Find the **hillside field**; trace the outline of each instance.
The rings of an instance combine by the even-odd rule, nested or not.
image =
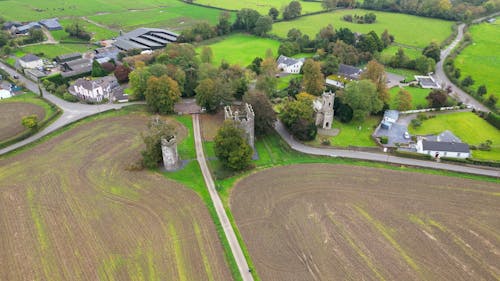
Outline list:
[[[244,8],[248,8],[253,9],[259,11],[260,14],[267,15],[270,8],[274,7],[280,11],[279,19],[282,17],[283,8],[291,2],[288,0],[269,0],[260,2],[256,1],[243,0],[239,1],[227,0],[196,0],[193,2],[197,3],[219,8],[227,9],[232,10],[239,10]],[[302,14],[320,11],[323,10],[320,2],[304,1],[300,1],[302,9]]]
[[[431,91],[430,89],[426,89],[413,87],[404,87],[404,89],[410,93],[412,97],[412,109],[424,108],[428,108],[428,102],[426,98]],[[388,90],[391,97],[390,106],[391,109],[397,109],[396,100],[397,93],[399,92],[400,88],[398,87],[394,87]]]
[[[139,153],[142,145],[140,134],[146,127],[148,116],[141,113],[130,113],[124,116],[110,114],[80,124],[28,150],[6,157],[0,157],[0,230],[2,238],[0,242],[0,280],[232,280],[214,224],[207,209],[198,194],[182,185],[166,178],[161,174],[148,171],[131,171],[127,168],[141,157]],[[172,121],[177,125],[179,141],[186,137],[186,128],[179,123]]]
[[[231,64],[237,64],[243,67],[245,67],[253,61],[255,57],[265,58],[266,50],[271,49],[274,55],[276,55],[280,44],[278,41],[246,34],[235,34],[225,37],[221,40],[207,45],[212,49],[213,57],[213,64],[218,66],[223,60]],[[199,53],[201,53],[201,45],[195,50]]]
[[[395,42],[411,46],[423,48],[434,40],[441,42],[451,35],[453,22],[435,19],[414,16],[403,14],[372,11],[357,9],[351,10],[340,10],[322,14],[302,17],[296,20],[280,22],[273,25],[272,33],[281,37],[285,37],[291,28],[297,28],[312,38],[324,27],[331,23],[336,30],[342,27],[346,27],[354,32],[367,33],[373,29],[379,36],[386,28],[395,38]],[[377,16],[375,24],[361,24],[351,23],[343,20],[343,15],[352,14],[363,15],[369,12],[373,12]]]
[[[469,75],[475,80],[475,84],[471,87],[476,90],[481,85],[486,85],[488,92],[486,96],[493,93],[498,99],[496,106],[500,108],[500,81],[499,83],[500,72],[500,17],[497,17],[497,21],[492,24],[488,23],[484,23],[470,27],[469,31],[472,35],[473,43],[467,47],[459,54],[455,60],[455,67],[461,69],[461,75],[460,80]]]
[[[290,281],[331,280],[495,280],[500,270],[500,201],[498,184],[441,176],[365,167],[322,164],[307,164],[278,167],[254,173],[238,181],[231,194],[230,205],[236,223],[258,273],[262,280],[286,280]]]

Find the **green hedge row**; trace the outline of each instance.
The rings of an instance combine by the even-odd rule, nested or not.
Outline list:
[[[393,153],[397,156],[399,156],[409,158],[424,160],[431,160],[434,158],[430,155],[417,153],[415,152],[403,151],[397,150]]]
[[[478,165],[492,167],[500,167],[500,162],[496,161],[484,160],[469,158],[466,159],[458,158],[441,157],[441,160],[448,162],[460,163],[467,164]]]

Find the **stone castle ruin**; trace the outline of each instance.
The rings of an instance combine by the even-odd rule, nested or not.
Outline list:
[[[161,147],[164,166],[167,171],[172,171],[177,169],[178,168],[180,163],[177,148],[177,144],[176,137],[174,136],[166,136],[161,138]]]
[[[330,91],[328,92],[324,92],[321,97],[319,97],[313,102],[313,106],[316,113],[316,118],[315,125],[321,128],[321,129],[325,129],[329,130],[331,129],[334,115],[334,109],[333,109],[335,94]]]
[[[225,120],[232,120],[235,124],[238,127],[244,131],[249,145],[254,149],[254,123],[255,115],[253,109],[251,105],[246,103],[241,107],[243,108],[237,107],[225,106],[224,108]]]

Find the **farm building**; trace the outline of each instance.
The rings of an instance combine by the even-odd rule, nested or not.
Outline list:
[[[40,29],[41,27],[41,25],[37,22],[31,22],[27,24],[17,27],[14,28],[12,33],[14,34],[23,35],[27,34],[33,29]]]
[[[4,30],[11,30],[12,28],[16,28],[20,26],[21,26],[23,25],[19,22],[15,21],[10,21],[3,23],[2,28]]]
[[[416,148],[418,153],[430,155],[436,158],[443,157],[466,158],[470,157],[470,152],[469,145],[465,143],[450,141],[452,142],[444,141],[430,141],[423,138],[419,138],[417,142]]]
[[[381,122],[381,127],[385,129],[390,129],[393,124],[398,120],[399,116],[399,111],[395,110],[385,110],[383,118]]]
[[[56,62],[61,63],[67,62],[83,58],[81,53],[68,53],[70,54],[65,54],[57,56],[55,59]]]
[[[61,30],[63,29],[57,18],[51,18],[53,19],[49,19],[41,20],[39,23],[47,29],[47,30],[52,31],[57,30]]]
[[[361,77],[360,76],[363,71],[362,69],[352,66],[343,64],[339,64],[339,69],[337,75],[332,75],[327,78],[325,82],[326,85],[332,86],[340,88],[344,88],[345,84],[349,81],[357,80]]]
[[[298,59],[287,57],[281,54],[277,60],[278,69],[283,72],[285,73],[296,74],[300,73],[301,68],[304,63],[305,59],[303,58]]]
[[[63,63],[62,68],[63,72],[61,74],[64,78],[68,78],[86,74],[90,73],[92,70],[92,61],[93,60],[81,58],[83,59],[79,59]]]
[[[95,102],[100,102],[104,99],[111,99],[114,91],[117,91],[120,87],[115,77],[113,76],[108,76],[93,80],[82,78],[77,79],[75,82],[68,90],[71,94],[82,100],[90,101]]]
[[[114,46],[123,51],[127,51],[135,49],[144,50],[152,50],[164,48],[168,43],[176,42],[179,35],[178,34],[168,30],[153,28],[140,28],[119,36],[113,44]]]
[[[43,67],[43,63],[42,59],[35,55],[31,54],[28,54],[22,57],[17,60],[19,66],[24,69],[32,69],[36,68]]]
[[[34,81],[38,81],[39,79],[47,76],[45,73],[37,69],[26,69],[25,71],[25,75],[29,78]]]
[[[415,76],[415,78],[418,82],[422,88],[427,89],[439,89],[440,87],[436,81],[430,76]]]
[[[113,60],[117,61],[118,59],[118,55],[120,52],[120,50],[118,48],[114,47],[107,47],[103,48],[99,48],[94,50],[94,58],[97,59],[108,58],[108,61],[112,59]]]

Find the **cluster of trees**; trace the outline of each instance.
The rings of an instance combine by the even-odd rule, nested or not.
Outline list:
[[[315,119],[313,107],[313,102],[315,97],[304,92],[296,95],[295,99],[288,99],[284,104],[279,115],[280,119],[284,125],[293,136],[300,140],[305,141],[313,140],[316,136],[317,132],[317,128],[315,124]]]
[[[356,13],[353,17],[351,14],[344,15],[343,18],[345,21],[352,22],[360,24],[370,24],[375,22],[376,20],[376,15],[373,13],[371,12],[366,14],[359,17]]]
[[[406,13],[408,14],[454,20],[468,20],[482,14],[500,10],[500,2],[497,0],[484,0],[480,1],[472,0],[459,0],[455,1],[435,0],[399,1],[400,0],[365,0],[361,5],[362,8],[386,11]]]
[[[43,31],[40,29],[31,29],[29,32],[28,36],[22,38],[20,44],[31,44],[44,41],[45,39],[45,37]]]
[[[87,41],[90,41],[91,37],[91,35],[89,32],[85,31],[84,27],[80,22],[76,21],[66,27],[65,30],[70,36],[75,38]]]
[[[301,5],[299,1],[291,1],[288,5],[284,7],[283,12],[283,19],[286,20],[290,20],[298,17],[301,15],[302,9]]]
[[[142,159],[141,166],[146,167],[152,169],[156,168],[162,160],[161,139],[164,138],[169,139],[176,135],[175,127],[158,117],[156,117],[149,121],[148,126],[148,130],[141,134],[145,145],[145,149],[141,151]]]
[[[402,48],[399,48],[398,50],[388,63],[391,67],[398,68],[403,68],[412,69],[417,71],[422,74],[426,74],[435,70],[435,60],[432,58],[424,55],[420,56],[415,59],[411,59],[407,56]]]
[[[292,56],[301,52],[316,52],[322,60],[326,55],[332,55],[336,57],[338,62],[352,65],[356,65],[362,62],[366,62],[372,59],[375,53],[380,52],[394,41],[394,37],[385,30],[379,37],[373,30],[367,34],[357,35],[347,28],[342,28],[335,30],[331,24],[320,30],[314,39],[309,38],[309,36],[302,33],[299,29],[295,28],[290,29],[287,35],[287,40],[280,45],[278,53],[287,56]]]

